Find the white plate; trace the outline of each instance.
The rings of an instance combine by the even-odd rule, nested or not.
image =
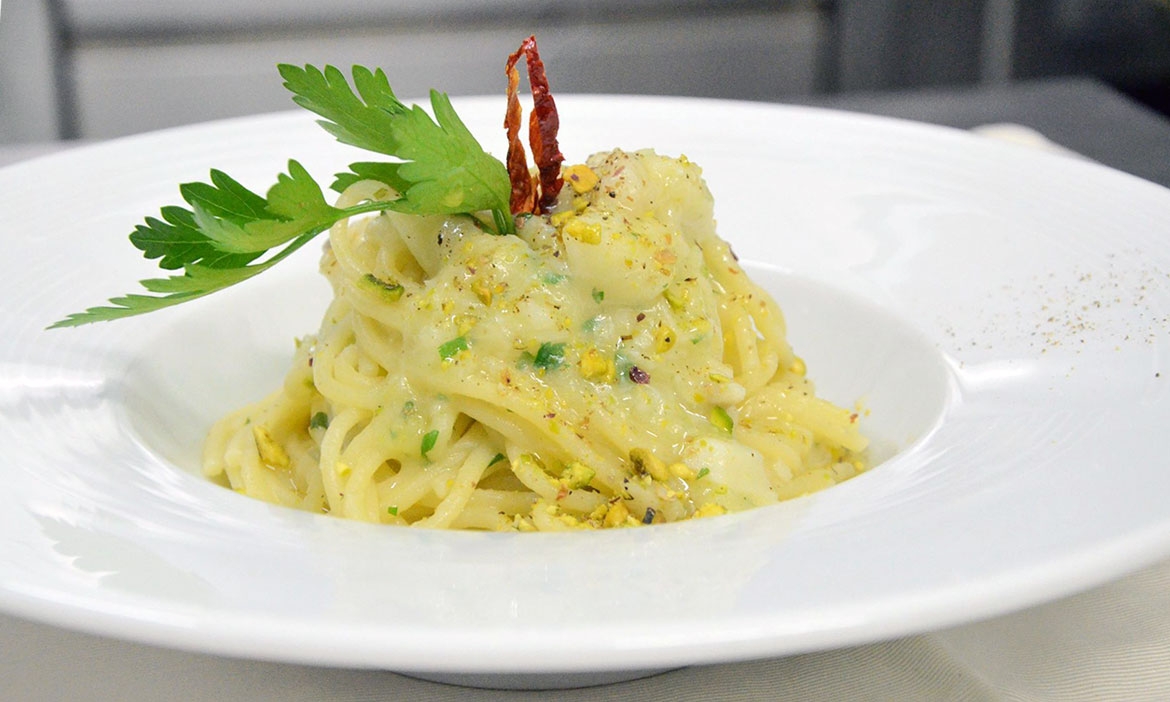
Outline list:
[[[1170,554],[1170,476],[1161,439],[1170,423],[1167,358],[1170,191],[1098,166],[938,128],[807,109],[694,100],[562,96],[563,151],[573,160],[615,146],[683,153],[704,167],[723,232],[788,312],[793,340],[824,392],[841,403],[862,399],[871,410],[864,426],[895,455],[868,474],[812,497],[729,517],[644,529],[564,535],[445,533],[372,526],[271,507],[209,484],[198,475],[199,442],[213,418],[276,387],[296,337],[315,328],[329,291],[315,273],[317,246],[237,290],[146,317],[74,330],[42,331],[58,317],[128,291],[154,271],[124,239],[141,217],[178,200],[176,185],[220,167],[260,190],[294,156],[322,181],[355,157],[298,112],[148,134],[49,157],[0,170],[0,289],[0,607],[16,614],[99,633],[193,650],[276,660],[445,674],[609,673],[776,656],[897,636],[1002,613],[1094,585]],[[468,126],[493,150],[502,150],[502,99],[457,101]]]

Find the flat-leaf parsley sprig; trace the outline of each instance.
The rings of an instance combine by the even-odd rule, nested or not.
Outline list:
[[[324,118],[318,122],[341,142],[399,159],[393,162],[360,162],[351,164],[348,171],[337,175],[331,188],[338,190],[367,177],[384,183],[397,191],[397,199],[366,201],[344,209],[329,205],[320,187],[301,164],[293,159],[264,197],[250,190],[222,171],[211,170],[210,181],[180,185],[180,194],[189,207],[163,206],[158,217],[149,217],[129,236],[132,244],[165,270],[183,270],[183,274],[139,281],[146,292],[110,298],[110,305],[90,308],[52,324],[50,328],[74,326],[143,314],[208,295],[255,276],[284,259],[338,221],[359,214],[389,210],[424,215],[490,213],[492,222],[483,225],[498,234],[514,232],[510,203],[512,185],[505,165],[484,150],[455,113],[446,94],[431,90],[432,117],[420,106],[407,106],[396,98],[382,69],[352,68],[353,89],[339,68],[284,65],[277,67],[296,103]]]

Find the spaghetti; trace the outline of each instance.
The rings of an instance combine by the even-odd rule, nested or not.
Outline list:
[[[750,280],[715,229],[712,198],[695,163],[647,152],[613,151],[562,170],[566,185],[546,214],[523,215],[517,235],[491,236],[469,216],[411,216],[392,212],[341,222],[332,228],[320,267],[335,294],[318,332],[301,340],[283,386],[267,398],[224,417],[211,431],[204,452],[205,472],[245,494],[282,505],[372,522],[447,528],[537,530],[615,527],[674,521],[771,504],[841,482],[864,468],[865,442],[853,413],[817,397],[802,362],[787,343],[783,315],[770,296]],[[390,197],[383,183],[361,180],[342,193],[338,207]]]

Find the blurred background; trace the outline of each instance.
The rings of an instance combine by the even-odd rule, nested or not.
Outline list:
[[[553,91],[688,95],[778,101],[805,101],[821,96],[1008,84],[1054,76],[1091,76],[1164,113],[1170,111],[1170,0],[596,0],[574,3],[537,0],[4,0],[0,6],[0,143],[106,138],[169,126],[292,107],[274,72],[278,62],[378,65],[387,68],[400,97],[418,96],[434,85],[454,94],[503,94],[502,61],[528,33],[537,33],[545,61],[555,65]]]

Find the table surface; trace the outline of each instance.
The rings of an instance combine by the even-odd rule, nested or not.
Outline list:
[[[804,699],[975,699],[1169,699],[1170,639],[1170,615],[1150,616],[1170,611],[1170,565],[1168,561],[1092,591],[994,620],[878,644],[773,660],[681,670],[634,682],[560,693],[522,693],[534,699]],[[157,648],[69,631],[0,614],[0,698],[13,701],[214,699],[221,700],[383,700],[512,699],[518,694],[458,688],[409,679],[388,672],[344,670],[241,660]],[[865,112],[964,128],[1003,123],[1026,126],[1060,146],[1117,169],[1170,187],[1170,121],[1097,82],[1085,79],[1060,79],[997,87],[809,99],[802,104]],[[0,145],[0,166],[65,148],[68,144]]]

